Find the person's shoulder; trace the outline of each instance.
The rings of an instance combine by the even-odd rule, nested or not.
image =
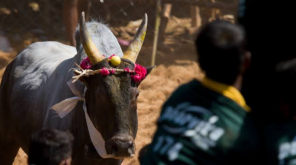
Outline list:
[[[173,94],[171,95],[175,97],[176,95],[183,94],[187,95],[189,91],[190,92],[195,92],[201,85],[200,81],[195,79],[187,83],[180,85],[173,93]]]
[[[200,81],[199,81],[195,79],[189,82],[179,86],[171,95],[167,101],[168,102],[181,102],[189,99],[195,96],[193,95],[196,94],[198,91],[201,85]]]
[[[192,80],[186,83],[179,86],[176,90],[176,91],[185,90],[191,90],[195,88],[196,88],[201,85],[201,82],[199,80],[195,79]]]

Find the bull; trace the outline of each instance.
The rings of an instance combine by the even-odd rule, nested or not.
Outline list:
[[[12,164],[14,158],[20,147],[28,154],[29,139],[32,133],[43,128],[54,128],[62,130],[69,130],[75,137],[73,149],[73,157],[72,164],[76,165],[87,164],[121,164],[123,158],[130,157],[135,154],[135,144],[134,142],[137,132],[138,121],[137,116],[137,98],[139,94],[138,86],[142,81],[134,81],[132,76],[136,60],[143,43],[145,37],[147,26],[147,16],[146,14],[133,40],[125,53],[123,53],[114,35],[106,25],[98,22],[85,22],[84,14],[83,12],[76,33],[76,48],[56,42],[38,42],[31,45],[22,51],[7,67],[2,79],[0,95],[0,160],[2,165]],[[94,71],[109,68],[123,72],[106,75],[98,74],[93,74],[86,76],[79,76],[79,80],[75,83],[79,92],[84,94],[84,101],[78,102],[74,109],[61,119],[57,114],[56,111],[52,110],[52,106],[64,100],[75,96],[66,83],[77,75],[79,71],[74,72],[70,70],[75,67],[75,63],[80,64],[87,56]],[[106,153],[103,157],[95,148],[96,138],[92,139],[92,134],[89,129],[85,113],[89,114],[89,118],[94,128],[100,135],[104,143],[98,148]],[[108,59],[109,56],[114,54],[119,56],[121,60],[120,64],[116,66],[112,65]],[[147,76],[154,67],[146,67]],[[121,71],[128,68],[129,71]]]

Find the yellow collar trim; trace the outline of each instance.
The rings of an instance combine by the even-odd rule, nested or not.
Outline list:
[[[252,111],[251,110],[249,106],[248,107],[244,99],[244,98],[241,94],[235,87],[221,83],[218,82],[210,79],[206,77],[204,77],[202,81],[201,80],[202,85],[209,89],[221,94],[230,99],[234,101],[242,107],[248,112]]]

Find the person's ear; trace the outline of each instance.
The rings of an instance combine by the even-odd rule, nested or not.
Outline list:
[[[251,53],[248,51],[244,53],[244,57],[242,72],[244,73],[246,70],[247,69],[251,66]]]
[[[71,161],[72,161],[71,157],[69,158],[68,158],[64,160],[61,160],[63,161],[59,164],[62,165],[71,165]]]

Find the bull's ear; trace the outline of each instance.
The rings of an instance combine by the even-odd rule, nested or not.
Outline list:
[[[149,66],[151,67],[146,67],[147,72],[146,77],[150,74],[150,72],[157,66]]]

